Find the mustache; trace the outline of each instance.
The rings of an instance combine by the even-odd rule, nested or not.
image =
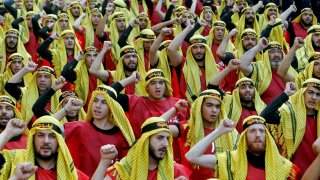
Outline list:
[[[4,119],[9,120],[10,119],[9,116],[5,115],[1,115],[0,118],[0,119]]]

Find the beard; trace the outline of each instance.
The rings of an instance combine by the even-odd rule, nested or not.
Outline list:
[[[159,157],[156,155],[156,151],[150,144],[149,146],[149,154],[153,159],[158,161],[163,159],[165,157]]]
[[[137,63],[136,66],[131,68],[132,67],[127,67],[129,66],[124,65],[124,70],[126,71],[133,72],[137,70]]]
[[[307,23],[303,20],[301,20],[301,24],[302,24],[307,27],[310,26],[312,26],[312,21],[311,21],[308,23]]]
[[[35,152],[35,157],[36,157],[42,160],[47,161],[52,160],[52,159],[57,157],[58,153],[56,152],[52,152],[50,155],[46,156],[41,155],[40,153],[35,151],[34,154]]]
[[[251,18],[245,19],[245,24],[250,24],[251,26],[254,22],[254,18],[250,17]]]
[[[3,130],[5,129],[7,124],[9,120],[13,118],[13,117],[10,118],[9,116],[5,115],[1,115],[0,118],[0,129],[4,129]],[[6,120],[6,122],[3,122],[3,120]]]
[[[264,152],[265,152],[266,145],[265,141],[262,141],[261,145],[258,146],[253,144],[255,143],[253,142],[249,144],[247,144],[248,150],[250,152],[254,154],[259,154],[259,155],[263,153]]]
[[[253,100],[253,96],[249,99],[243,98],[245,97],[240,96],[240,101],[246,104],[251,103]]]

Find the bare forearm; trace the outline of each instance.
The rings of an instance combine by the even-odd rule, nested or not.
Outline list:
[[[96,29],[96,35],[98,38],[102,38],[103,36],[104,30],[107,20],[108,17],[107,12],[105,16],[104,14],[102,21],[101,19]]]
[[[23,69],[20,70],[20,71],[11,77],[8,81],[10,83],[18,83],[22,81],[24,75],[28,73],[29,72],[27,72]]]
[[[288,53],[284,58],[280,66],[277,71],[278,75],[283,78],[287,73],[294,58],[294,57],[296,50],[296,49],[292,47],[292,49],[291,47]]]
[[[221,59],[225,59],[226,55],[226,53],[227,45],[230,39],[230,37],[231,36],[227,35],[220,44],[217,50],[217,56]]]
[[[319,172],[320,162],[320,154],[319,154],[304,174],[302,178],[302,180],[318,180],[320,176],[320,170]]]
[[[232,70],[227,67],[226,68],[219,72],[210,82],[211,85],[214,85],[219,86],[224,79]]]
[[[151,47],[150,48],[149,54],[150,60],[150,64],[151,66],[155,66],[157,64],[158,60],[157,50],[159,49],[160,45],[163,40],[163,38],[164,38],[162,34],[159,34],[159,35],[153,43]]]
[[[100,180],[104,179],[105,175],[105,173],[108,167],[111,163],[111,161],[109,160],[101,160],[99,163],[99,164],[95,172],[91,178],[91,180]]]

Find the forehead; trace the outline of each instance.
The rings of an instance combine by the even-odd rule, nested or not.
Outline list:
[[[206,47],[202,44],[195,44],[191,47],[194,48],[200,48],[198,47],[203,48]]]
[[[262,124],[252,124],[254,125],[250,125],[248,128],[248,131],[253,130],[262,130],[262,128],[265,132],[265,126]]]
[[[317,88],[313,86],[309,86],[307,89],[307,91],[312,91],[317,93],[320,92],[320,89]]]
[[[47,73],[39,72],[38,72],[36,76],[37,77],[42,77],[51,78],[51,75]]]
[[[86,55],[86,56],[91,55],[97,55],[97,52],[93,51],[89,51]]]
[[[136,56],[137,54],[132,52],[131,53],[127,53],[123,56],[125,57]]]
[[[64,38],[74,37],[74,34],[72,33],[68,33],[64,35]]]
[[[307,15],[313,15],[313,13],[309,12],[304,12],[302,15],[302,16]]]
[[[95,98],[96,99],[101,100],[99,101],[105,100],[105,97],[101,94],[97,94]]]
[[[217,26],[219,27],[215,27],[215,31],[220,30],[225,30],[225,27]]]
[[[9,105],[4,103],[0,103],[0,107],[5,108],[11,108],[12,110],[12,106]]]
[[[251,9],[247,9],[249,10],[246,10],[245,14],[250,14],[255,12]]]
[[[8,35],[6,36],[14,37],[18,37],[18,35],[11,32],[10,32],[6,34]]]
[[[125,21],[125,18],[117,18],[116,20],[115,18],[116,22],[121,22]]]
[[[167,131],[161,131],[151,136],[151,138],[154,137],[160,136],[169,137],[170,135],[171,134]]]
[[[51,132],[53,131],[46,129],[48,130],[38,130],[37,129],[36,134],[54,134],[54,132]]]
[[[151,83],[164,82],[164,80],[156,78],[152,80],[149,82]]]
[[[215,98],[209,97],[204,99],[204,103],[209,103],[217,105],[220,105],[221,104],[219,100]]]
[[[252,35],[246,35],[246,36],[242,38],[244,39],[256,39],[256,37]]]

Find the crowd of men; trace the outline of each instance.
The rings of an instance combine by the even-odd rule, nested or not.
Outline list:
[[[315,179],[320,179],[320,76],[320,37],[319,12],[315,12],[320,3],[310,0],[301,2],[269,0],[71,0],[2,0],[0,6],[0,179],[22,180],[27,179],[115,179],[152,180],[159,179],[198,180],[214,178],[225,180],[238,180]]]

